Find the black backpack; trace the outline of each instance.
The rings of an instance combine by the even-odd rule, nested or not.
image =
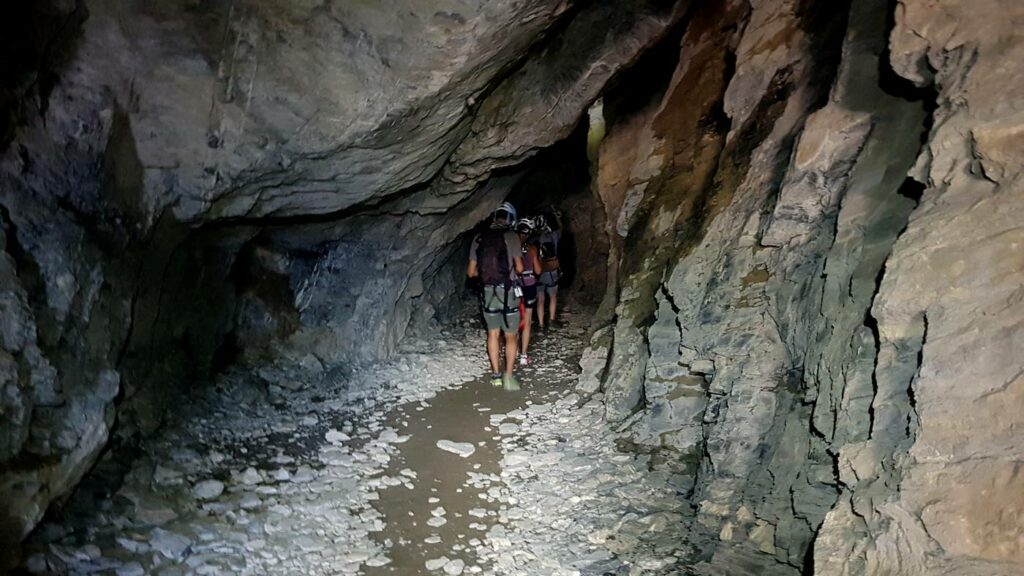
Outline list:
[[[511,278],[508,253],[505,238],[506,231],[501,229],[490,229],[481,234],[476,253],[480,279],[483,285],[493,286],[507,284]]]
[[[558,248],[556,243],[552,234],[546,233],[541,238],[539,244],[539,252],[541,260],[546,261],[552,261],[558,259]]]

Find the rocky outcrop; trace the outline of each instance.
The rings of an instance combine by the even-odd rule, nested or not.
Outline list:
[[[1024,502],[1019,467],[1021,447],[1014,431],[1020,424],[1019,401],[1023,382],[1019,350],[1024,338],[1024,323],[1018,310],[1024,278],[1019,221],[1024,205],[1018,162],[1006,162],[1019,148],[1021,86],[1005,74],[1006,63],[1019,61],[1022,50],[1017,31],[1008,23],[1022,15],[1020,6],[1006,2],[952,3],[937,11],[927,2],[899,2],[891,42],[893,69],[919,88],[937,91],[934,126],[911,174],[920,182],[919,203],[891,251],[870,312],[877,323],[875,385],[868,436],[840,448],[837,460],[844,491],[822,529],[821,565],[836,573],[1014,574],[1024,565],[1024,543],[1016,526]],[[852,539],[850,534],[866,534],[868,538]]]
[[[773,276],[787,275],[780,252],[763,248],[760,243],[774,199],[784,199],[799,180],[786,164],[811,112],[828,90],[843,27],[816,25],[819,14],[782,3],[764,3],[708,17],[722,36],[719,40],[697,29],[684,36],[679,68],[659,109],[642,133],[637,148],[651,147],[665,161],[632,184],[634,214],[624,214],[625,261],[633,261],[635,271],[623,278],[605,392],[608,418],[623,419],[642,405],[631,427],[633,441],[650,449],[674,453],[682,471],[692,477],[692,499],[702,527],[724,543],[742,541],[788,565],[801,566],[815,528],[834,497],[828,457],[809,435],[784,329],[767,286]],[[734,549],[726,547],[708,549],[709,566],[729,567]],[[680,96],[698,81],[706,91],[699,108]],[[714,48],[724,43],[734,47],[735,62]],[[641,346],[642,354],[630,354],[630,346]],[[654,243],[658,252],[643,250]]]
[[[845,24],[806,3],[728,3],[698,11],[686,32],[674,78],[657,105],[636,106],[610,118],[601,149],[595,193],[607,208],[614,251],[608,267],[620,273],[605,302],[617,301],[610,345],[598,332],[584,367],[581,390],[592,390],[600,374],[607,418],[619,421],[637,447],[676,459],[691,483],[699,530],[707,534],[705,573],[739,573],[752,551],[819,574],[1010,574],[1022,570],[1019,533],[1011,525],[1019,504],[1011,406],[1022,368],[1015,354],[1024,324],[1012,312],[1024,271],[1011,221],[1020,204],[1016,168],[1008,162],[1015,140],[1016,91],[993,76],[1020,49],[1009,30],[991,24],[1017,10],[999,2],[976,4],[853,2]],[[711,48],[726,46],[734,60]]]

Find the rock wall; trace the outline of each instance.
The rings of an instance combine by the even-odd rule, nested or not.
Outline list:
[[[925,184],[917,206],[893,247],[870,312],[877,323],[875,385],[868,436],[840,447],[837,460],[844,493],[822,527],[822,543],[815,552],[822,566],[837,573],[1015,574],[1024,569],[1024,540],[1018,527],[1024,505],[1024,481],[1020,474],[1019,408],[1024,384],[1020,351],[1024,340],[1024,323],[1019,306],[1024,289],[1024,260],[1020,222],[1024,201],[1019,158],[1023,85],[1006,70],[1024,54],[1020,33],[1011,23],[1024,16],[1021,5],[1011,2],[950,2],[938,10],[930,2],[899,1],[890,42],[894,70],[916,86],[938,92],[932,130],[910,175]],[[850,533],[869,536],[852,540]]]
[[[1020,87],[995,77],[1020,50],[1020,38],[1008,23],[1020,9],[1005,2],[976,3],[850,2],[848,18],[836,16],[836,6],[805,2],[724,2],[698,8],[681,42],[678,64],[664,93],[606,115],[607,133],[600,147],[594,193],[605,206],[612,252],[603,320],[582,363],[581,390],[602,391],[608,419],[621,422],[629,443],[672,460],[690,479],[696,533],[704,537],[702,574],[744,573],[758,557],[775,559],[778,573],[857,574],[1011,574],[1024,570],[1020,531],[1014,528],[1021,503],[1015,391],[1022,384],[1020,350],[1024,319],[1010,310],[1019,302],[1024,268],[1014,216],[1024,204],[1012,151],[1018,140]]]

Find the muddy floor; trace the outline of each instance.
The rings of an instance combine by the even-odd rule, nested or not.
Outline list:
[[[109,456],[59,514],[52,515],[30,538],[24,572],[43,574],[195,574],[378,575],[461,574],[525,575],[688,574],[700,557],[686,532],[692,518],[681,494],[687,481],[647,456],[621,451],[617,433],[604,421],[600,394],[582,398],[575,390],[579,361],[586,335],[586,315],[567,312],[564,326],[536,337],[532,352],[534,364],[519,371],[520,390],[510,390],[488,383],[483,331],[472,314],[426,338],[408,338],[393,361],[349,371],[325,366],[300,352],[257,370],[235,370],[186,400],[163,430],[121,461]]]
[[[490,426],[491,415],[503,414],[551,399],[576,385],[571,363],[579,353],[579,335],[568,329],[537,334],[531,355],[534,364],[517,369],[520,390],[515,391],[491,385],[484,376],[457,388],[444,391],[428,402],[415,402],[399,406],[387,416],[387,423],[411,437],[401,445],[390,466],[389,474],[414,473],[417,480],[412,489],[396,487],[382,491],[378,507],[385,515],[387,526],[376,538],[391,545],[391,563],[384,567],[369,569],[366,574],[432,574],[427,565],[429,560],[462,560],[467,568],[477,566],[476,550],[486,538],[486,532],[496,521],[501,506],[483,487],[470,480],[486,476],[500,478],[502,453],[498,426]],[[466,457],[436,448],[442,440],[474,444],[474,453]]]

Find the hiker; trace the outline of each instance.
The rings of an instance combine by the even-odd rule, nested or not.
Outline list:
[[[534,236],[535,226],[534,219],[524,218],[517,222],[515,229],[519,237],[522,248],[522,255],[524,262],[524,271],[521,276],[523,295],[521,309],[520,332],[521,343],[519,358],[520,364],[524,366],[532,363],[528,353],[531,336],[533,312],[537,302],[537,282],[542,270],[539,249]]]
[[[559,211],[553,213],[555,226],[554,230],[543,215],[537,216],[535,222],[539,236],[537,241],[542,268],[542,272],[539,277],[537,306],[538,324],[542,331],[546,331],[547,327],[553,326],[556,320],[558,283],[560,278],[560,266],[558,254],[561,226]],[[546,320],[544,312],[548,312]],[[548,304],[547,310],[544,303]]]
[[[498,386],[504,385],[508,389],[519,389],[513,374],[517,352],[517,341],[520,318],[519,306],[521,291],[516,279],[524,272],[522,249],[519,238],[512,228],[517,216],[515,208],[506,201],[493,213],[491,227],[474,238],[471,245],[467,275],[471,278],[478,278],[483,287],[482,300],[482,310],[487,330],[487,349],[491,370],[491,384]],[[500,333],[504,333],[505,347],[504,376],[500,371]]]

